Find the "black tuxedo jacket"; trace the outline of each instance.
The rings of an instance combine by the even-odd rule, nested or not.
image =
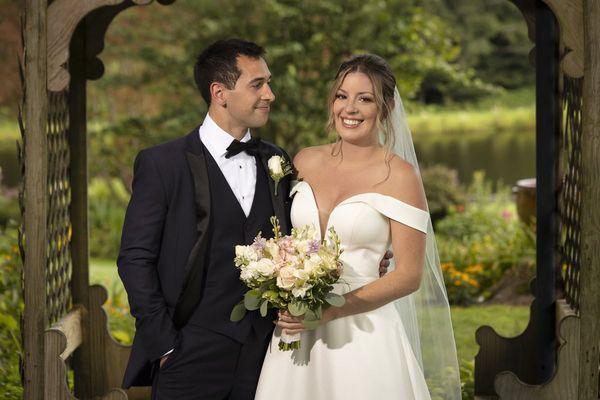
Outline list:
[[[183,289],[188,286],[200,287],[205,265],[211,206],[205,153],[196,128],[187,135],[166,143],[142,150],[135,159],[132,195],[127,210],[123,227],[120,250],[117,262],[119,274],[127,292],[131,313],[136,319],[136,330],[129,362],[124,376],[123,387],[152,385],[152,369],[160,357],[175,346],[179,329],[183,326],[197,305],[198,295]],[[289,194],[290,176],[286,176],[279,184],[277,197],[274,193],[274,182],[269,178],[270,196],[275,214],[279,218],[283,232],[289,232]],[[267,160],[274,155],[283,156],[289,163],[289,158],[283,150],[272,144],[261,141],[259,159],[267,172]]]

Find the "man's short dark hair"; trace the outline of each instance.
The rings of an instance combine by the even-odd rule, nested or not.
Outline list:
[[[197,86],[202,96],[209,106],[211,101],[210,85],[214,82],[218,82],[223,84],[229,89],[233,89],[241,73],[237,66],[237,57],[243,55],[252,58],[257,59],[265,56],[265,50],[256,43],[234,38],[216,41],[206,48],[197,58],[194,68],[194,78]]]

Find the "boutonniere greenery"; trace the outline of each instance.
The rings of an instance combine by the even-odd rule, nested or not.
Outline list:
[[[281,179],[287,175],[290,175],[294,172],[289,162],[286,161],[283,157],[276,155],[269,157],[268,164],[269,174],[271,178],[274,182],[274,193],[277,197],[277,191],[278,185]]]

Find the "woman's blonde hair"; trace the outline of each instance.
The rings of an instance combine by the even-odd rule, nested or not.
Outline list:
[[[388,163],[389,155],[394,145],[394,134],[392,122],[388,117],[391,114],[394,107],[394,96],[396,85],[396,80],[390,67],[386,61],[380,56],[373,54],[360,54],[352,57],[340,65],[337,72],[329,94],[328,103],[329,115],[326,127],[328,132],[335,132],[335,117],[333,113],[333,104],[336,98],[336,94],[346,76],[351,73],[356,72],[361,72],[368,76],[373,85],[375,102],[378,112],[376,123],[377,130],[383,134],[383,144],[386,151],[385,155],[386,163]]]

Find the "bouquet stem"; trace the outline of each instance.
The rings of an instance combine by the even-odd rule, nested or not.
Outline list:
[[[281,351],[288,351],[293,350],[300,349],[301,345],[301,334],[298,333],[294,334],[289,334],[282,331],[281,337],[278,346]]]

